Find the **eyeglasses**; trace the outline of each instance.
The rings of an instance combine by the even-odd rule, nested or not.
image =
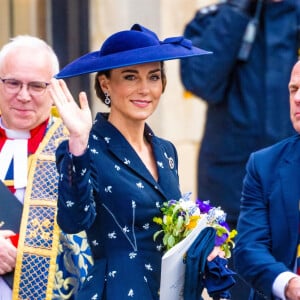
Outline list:
[[[5,91],[10,94],[17,94],[20,92],[24,85],[27,86],[27,89],[29,93],[33,96],[39,96],[43,95],[45,91],[50,84],[51,83],[44,82],[34,81],[27,83],[27,84],[15,79],[6,79],[0,78],[0,79],[4,85]]]

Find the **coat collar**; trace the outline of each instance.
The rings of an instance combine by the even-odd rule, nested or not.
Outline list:
[[[170,184],[174,184],[171,179],[170,172],[177,172],[177,164],[176,166],[177,157],[173,157],[174,155],[166,150],[161,140],[157,137],[154,134],[150,127],[146,123],[144,133],[145,137],[152,146],[154,153],[158,171],[158,183],[153,177],[143,163],[135,151],[124,137],[111,123],[107,121],[108,114],[98,113],[95,119],[93,130],[93,133],[99,138],[103,139],[107,145],[107,148],[121,163],[129,168],[140,177],[147,181],[163,194],[166,199],[168,198],[166,195],[166,187],[170,186]],[[164,190],[161,188],[164,187]]]

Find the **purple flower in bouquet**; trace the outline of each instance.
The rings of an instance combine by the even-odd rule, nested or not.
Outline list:
[[[198,206],[200,210],[202,213],[208,213],[209,211],[212,207],[209,202],[210,201],[202,201],[198,199],[196,201],[197,208]]]

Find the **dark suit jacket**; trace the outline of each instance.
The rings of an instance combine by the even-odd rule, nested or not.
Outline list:
[[[272,285],[275,279],[283,271],[293,271],[295,261],[298,237],[299,219],[300,181],[300,138],[298,134],[274,145],[252,154],[248,162],[246,170],[247,172],[244,182],[241,203],[241,211],[238,223],[238,233],[234,255],[237,271],[254,288],[256,293],[249,299],[272,299]]]
[[[147,125],[145,129],[145,138],[151,143],[157,164],[159,176],[158,182],[153,178],[136,153],[117,129],[98,114],[90,136],[89,147],[85,154],[79,157],[71,157],[68,153],[67,144],[62,144],[57,151],[57,157],[58,169],[62,179],[59,184],[58,223],[63,230],[71,233],[86,230],[95,261],[94,267],[89,273],[88,279],[79,294],[77,299],[91,299],[97,295],[97,299],[118,300],[127,299],[133,295],[136,299],[151,300],[160,298],[158,294],[160,279],[161,258],[163,253],[161,240],[153,242],[153,234],[161,228],[153,222],[153,216],[160,216],[160,207],[164,201],[180,198],[179,182],[177,170],[177,154],[173,145],[169,142],[155,136]]]

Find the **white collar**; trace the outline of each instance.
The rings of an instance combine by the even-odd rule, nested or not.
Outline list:
[[[28,138],[30,138],[30,131],[26,130],[14,130],[6,129],[3,125],[0,117],[0,127],[4,129],[8,138],[5,142],[0,152],[0,179],[3,180],[6,178],[8,170],[13,159],[14,161],[14,171],[13,169],[14,177],[14,187],[17,189],[26,187],[27,183],[28,155]]]
[[[5,131],[7,138],[14,139],[28,139],[32,136],[31,135],[29,130],[15,130],[9,129],[4,126],[2,122],[2,118],[0,116],[0,127],[5,130]]]

